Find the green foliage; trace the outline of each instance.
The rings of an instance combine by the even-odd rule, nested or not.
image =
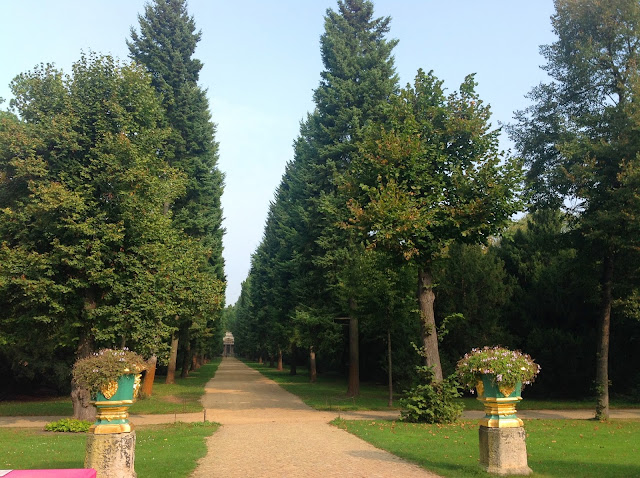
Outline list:
[[[534,362],[530,356],[517,350],[513,351],[502,347],[490,347],[486,346],[481,349],[474,349],[459,360],[456,369],[463,386],[472,391],[483,375],[493,374],[497,383],[507,386],[513,386],[519,381],[524,385],[531,384],[540,371],[540,366]]]
[[[469,242],[484,242],[490,234],[496,232],[519,207],[515,194],[518,190],[519,164],[512,158],[503,159],[497,148],[497,130],[490,130],[490,111],[476,95],[474,77],[469,75],[456,93],[445,96],[442,82],[431,73],[426,74],[420,69],[413,86],[409,85],[390,101],[387,124],[373,123],[367,129],[360,156],[352,164],[343,186],[352,197],[348,205],[351,215],[347,226],[361,232],[371,247],[381,247],[395,252],[408,260],[414,259],[424,265],[443,253],[446,246],[456,241]]]
[[[455,400],[461,396],[457,382],[451,377],[441,381],[433,381],[434,375],[431,367],[423,365],[415,367],[419,378],[419,383],[405,393],[400,402],[402,409],[401,420],[409,422],[440,423],[452,423],[459,419],[462,413],[463,407],[461,403]]]
[[[511,129],[511,135],[528,168],[527,186],[535,207],[561,208],[571,204],[570,213],[575,216],[576,246],[600,268],[600,286],[597,291],[599,324],[596,363],[596,389],[600,391],[597,413],[607,414],[609,378],[608,374],[612,306],[616,299],[624,301],[636,286],[637,268],[627,268],[628,264],[638,262],[639,201],[637,187],[640,176],[640,156],[638,98],[640,84],[637,66],[640,60],[639,42],[640,4],[632,0],[618,0],[607,2],[561,0],[557,2],[551,24],[558,40],[541,48],[551,82],[535,87],[530,94],[533,105],[516,115],[517,123]]]
[[[201,246],[186,239],[181,231],[175,229],[163,208],[184,194],[185,176],[159,156],[169,131],[161,126],[163,113],[149,76],[138,66],[121,64],[111,58],[91,54],[80,59],[67,77],[49,64],[19,76],[11,83],[15,98],[12,103],[21,120],[3,117],[0,129],[0,170],[4,179],[0,184],[0,271],[1,335],[16,358],[33,352],[46,358],[60,352],[72,356],[78,344],[127,345],[145,354],[160,353],[172,327],[167,321],[181,308],[215,310],[220,301],[220,284],[193,273],[203,254]]]
[[[45,424],[45,431],[60,432],[83,433],[87,432],[91,426],[92,422],[84,420],[79,420],[71,418],[67,418],[52,422]]]
[[[72,372],[74,381],[82,387],[87,389],[93,394],[105,387],[110,383],[116,381],[121,376],[127,373],[131,373],[135,374],[140,373],[145,369],[145,361],[141,356],[127,349],[122,350],[106,349],[102,349],[86,357],[79,359],[75,362]]]
[[[180,306],[173,315],[172,325],[178,328],[184,367],[191,363],[191,357],[198,353],[212,355],[218,351],[218,340],[224,332],[218,324],[224,304],[225,279],[222,252],[222,240],[223,236],[221,198],[223,191],[224,176],[218,167],[218,144],[215,140],[216,127],[212,122],[206,91],[198,85],[199,73],[203,65],[200,60],[192,58],[202,33],[197,31],[193,17],[188,14],[186,0],[155,0],[145,5],[144,15],[138,15],[139,31],[131,28],[131,41],[127,41],[131,58],[146,68],[152,79],[152,84],[162,101],[163,123],[171,129],[160,153],[171,166],[182,172],[186,176],[185,192],[171,204],[173,226],[187,234],[191,244],[200,249],[198,256],[192,257],[183,272],[194,275],[201,286],[193,287],[186,283],[176,301]],[[203,307],[193,307],[201,302]]]
[[[482,346],[488,343],[500,343],[511,345],[514,339],[511,334],[506,319],[508,308],[511,304],[516,281],[507,272],[503,261],[494,247],[487,247],[479,245],[455,243],[448,247],[443,257],[434,263],[433,269],[436,295],[435,310],[438,327],[438,338],[444,345],[442,349],[443,367],[451,372],[460,356],[472,348]]]

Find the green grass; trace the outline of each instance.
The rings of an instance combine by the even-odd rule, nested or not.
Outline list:
[[[528,465],[534,470],[534,477],[546,478],[561,477],[604,478],[640,476],[640,462],[637,458],[640,447],[640,421],[619,421],[601,422],[582,420],[526,420],[525,425],[527,436]],[[377,446],[443,476],[459,478],[488,476],[478,466],[478,424],[466,421],[453,425],[433,425],[383,421],[347,421],[337,419],[334,424]]]
[[[286,390],[300,397],[304,403],[318,410],[389,410],[387,396],[388,392],[385,386],[367,383],[360,383],[360,396],[354,399],[346,397],[347,385],[347,379],[334,374],[320,374],[316,383],[310,383],[307,369],[297,367],[297,375],[291,376],[288,370],[279,371],[266,365],[253,362],[244,362],[249,366],[276,382]]]
[[[193,423],[187,424],[179,422],[175,424],[140,427],[136,429],[135,468],[138,478],[173,477],[187,477],[195,469],[197,460],[204,456],[207,450],[205,439],[215,431],[219,425],[210,423]],[[83,468],[86,442],[86,434],[45,432],[32,429],[0,428],[0,469],[78,468]]]
[[[70,397],[57,397],[55,398],[38,399],[34,398],[27,401],[0,401],[0,416],[70,416],[74,413]]]
[[[279,371],[264,364],[245,361],[246,364],[271,379],[275,381],[285,389],[301,398],[308,405],[319,410],[388,410],[388,391],[386,386],[361,382],[361,396],[355,399],[346,397],[347,379],[336,374],[320,374],[315,385],[309,382],[308,372],[305,368],[297,367],[298,374],[294,376],[289,375],[289,370]],[[595,400],[544,400],[527,398],[525,390],[525,399],[517,404],[519,410],[595,409]],[[483,410],[483,405],[476,399],[471,396],[459,399],[463,402],[465,410]],[[614,399],[611,403],[611,408],[640,408],[640,403]],[[399,402],[400,394],[394,394],[394,409],[399,409]]]
[[[165,376],[154,381],[154,386],[152,396],[136,401],[129,410],[131,414],[163,414],[197,412],[203,410],[200,399],[204,393],[204,388],[206,384],[214,375],[221,361],[219,357],[190,373],[185,379],[177,377],[175,384],[164,384]]]
[[[217,358],[199,368],[198,370],[190,372],[189,376],[184,379],[177,377],[175,384],[168,385],[164,383],[165,376],[156,376],[152,396],[137,401],[130,409],[131,414],[167,414],[197,412],[202,411],[202,406],[199,400],[204,392],[204,386],[214,375],[222,359]],[[57,397],[59,398],[22,401],[0,401],[0,416],[72,416],[73,410],[70,397]]]

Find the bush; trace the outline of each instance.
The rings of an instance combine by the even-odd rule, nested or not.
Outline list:
[[[87,432],[92,424],[92,422],[83,420],[79,420],[71,418],[67,418],[52,422],[45,425],[45,431],[61,432],[65,432],[82,433]]]
[[[433,372],[430,366],[417,366],[416,370],[420,378],[420,383],[405,393],[405,397],[400,400],[400,404],[403,409],[401,413],[401,420],[409,422],[441,423],[453,423],[461,416],[463,405],[454,401],[454,399],[460,397],[459,386],[452,376],[440,382],[433,382]]]

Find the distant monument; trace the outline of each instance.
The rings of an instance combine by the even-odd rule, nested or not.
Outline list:
[[[224,349],[223,350],[223,356],[226,357],[233,357],[234,355],[234,338],[232,333],[227,331],[224,337],[223,338]]]

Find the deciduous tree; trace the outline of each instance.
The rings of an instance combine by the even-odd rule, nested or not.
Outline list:
[[[505,158],[498,152],[497,131],[490,128],[490,110],[476,94],[474,76],[468,76],[458,91],[446,96],[442,84],[431,72],[427,74],[420,70],[413,86],[409,85],[392,99],[386,123],[372,123],[368,128],[358,156],[354,158],[344,179],[344,194],[351,198],[348,203],[350,217],[344,227],[357,230],[370,247],[392,251],[418,267],[418,297],[427,365],[433,367],[435,380],[442,380],[442,375],[434,311],[433,263],[449,244],[456,242],[486,242],[520,206],[514,195],[518,189],[519,167],[515,160]]]
[[[600,318],[596,374],[598,396],[596,418],[607,419],[609,412],[609,370],[608,362],[612,304],[617,294],[616,288],[624,282],[621,265],[629,262],[629,255],[637,253],[640,205],[637,193],[640,174],[640,149],[638,96],[640,85],[639,66],[640,62],[640,3],[634,0],[556,0],[552,24],[557,41],[540,49],[547,62],[544,68],[551,78],[550,82],[537,87],[529,94],[534,104],[517,115],[517,123],[512,129],[512,136],[528,167],[528,185],[536,205],[567,206],[576,218],[583,252],[599,263],[601,269],[599,314]]]

